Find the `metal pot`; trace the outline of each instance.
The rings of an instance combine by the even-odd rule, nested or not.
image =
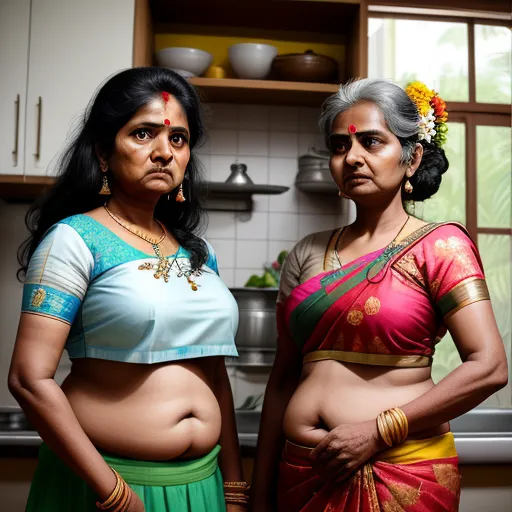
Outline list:
[[[313,152],[299,157],[299,170],[295,182],[296,187],[303,192],[337,193],[338,189],[331,176],[329,166],[329,158],[328,154],[313,150]]]
[[[247,165],[240,163],[234,163],[230,166],[231,172],[230,176],[226,179],[226,183],[238,184],[239,185],[253,184],[252,180],[247,174]]]
[[[239,309],[239,324],[236,339],[236,344],[239,348],[255,350],[262,349],[276,348],[277,343],[276,311],[277,289],[253,289],[235,288],[231,290],[237,302]]]

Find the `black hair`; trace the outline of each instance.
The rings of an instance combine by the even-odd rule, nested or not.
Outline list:
[[[404,199],[414,201],[423,201],[433,196],[439,190],[442,180],[442,176],[448,169],[449,163],[444,150],[436,145],[423,140],[418,142],[423,146],[423,156],[420,164],[413,176],[408,179],[413,187],[413,191],[404,195]]]
[[[157,67],[141,67],[124,70],[109,78],[99,89],[89,104],[76,134],[61,157],[58,166],[59,172],[55,184],[31,205],[26,215],[25,222],[31,234],[18,250],[18,260],[21,266],[18,272],[18,278],[25,274],[31,257],[47,230],[56,223],[67,217],[89,211],[102,205],[105,197],[98,194],[102,184],[102,175],[96,150],[100,148],[104,154],[110,155],[114,149],[116,136],[120,129],[142,108],[163,92],[168,92],[181,104],[189,123],[191,155],[185,173],[184,187],[185,202],[175,202],[178,188],[161,197],[155,208],[155,217],[165,225],[183,248],[189,251],[192,269],[197,269],[207,260],[208,252],[205,242],[195,234],[203,226],[204,212],[201,206],[202,188],[201,181],[202,169],[193,149],[201,144],[206,136],[202,105],[195,89],[187,80],[171,70]]]

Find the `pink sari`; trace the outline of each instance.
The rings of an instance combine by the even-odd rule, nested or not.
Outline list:
[[[278,334],[293,340],[304,356],[304,363],[328,359],[344,362],[393,367],[425,367],[431,365],[436,344],[447,331],[443,320],[466,305],[489,298],[481,263],[477,250],[463,227],[451,224],[428,224],[398,243],[360,258],[339,269],[322,272],[297,285],[286,298],[278,303]],[[394,511],[426,512],[458,510],[459,478],[456,453],[452,437],[450,441],[437,442],[439,438],[421,441],[409,441],[360,468],[351,478],[341,484],[322,480],[309,463],[308,448],[299,447],[288,442],[283,453],[280,471],[279,496],[280,510],[289,512]],[[413,458],[403,457],[405,448],[416,453]]]

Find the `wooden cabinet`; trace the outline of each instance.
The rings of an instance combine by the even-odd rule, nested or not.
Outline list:
[[[120,0],[90,0],[86,2],[79,0],[3,0],[0,7],[0,69],[4,77],[0,89],[2,122],[0,145],[0,174],[34,176],[44,176],[51,172],[57,155],[72,134],[98,85],[114,72],[132,65],[133,45],[134,1]],[[19,109],[15,104],[19,94]],[[17,142],[17,155],[13,154]]]
[[[199,77],[189,79],[200,90],[206,102],[269,104],[320,107],[323,100],[336,91],[339,83],[349,78],[367,76],[367,0],[245,0],[241,2],[230,0],[191,0],[170,4],[165,0],[137,0],[134,55],[134,65],[152,65],[154,52],[169,46],[189,46],[209,51],[214,56],[213,65],[220,65],[227,72],[227,78],[222,79]],[[264,80],[248,80],[238,79],[232,74],[227,56],[228,46],[238,42],[255,42],[268,43],[277,46],[279,53],[302,53],[309,49],[336,59],[339,65],[339,76],[332,84],[278,81],[271,78]]]
[[[30,17],[30,0],[1,0],[0,5],[0,67],[2,78],[0,89],[0,159],[0,173],[16,175],[22,175],[24,171],[24,154],[25,144],[24,135],[27,74],[27,59],[29,43]]]

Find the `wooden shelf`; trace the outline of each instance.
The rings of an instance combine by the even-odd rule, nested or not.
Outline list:
[[[265,104],[296,105],[318,107],[330,95],[338,91],[338,85],[332,84],[292,82],[263,80],[221,79],[195,77],[190,79],[191,83],[199,89],[205,102],[239,103]]]
[[[280,194],[288,190],[289,187],[268,185],[249,184],[247,185],[235,185],[223,182],[210,182],[205,184],[207,192],[205,205],[206,209],[226,211],[250,211],[252,208],[252,194]],[[44,189],[55,182],[55,178],[49,177],[23,176],[7,175],[0,175],[0,200],[4,200],[11,203],[18,202],[31,202],[43,193]]]
[[[169,0],[150,0],[153,22],[159,26],[167,23],[224,27],[254,28],[260,30],[277,30],[284,31],[291,30],[303,32],[339,33],[351,28],[357,16],[360,6],[360,0],[338,0],[334,1],[300,0],[191,0],[180,2],[174,2],[171,8]]]
[[[8,202],[30,202],[42,194],[44,189],[55,182],[55,178],[43,176],[31,176],[1,175],[0,173],[0,200],[2,199]]]

